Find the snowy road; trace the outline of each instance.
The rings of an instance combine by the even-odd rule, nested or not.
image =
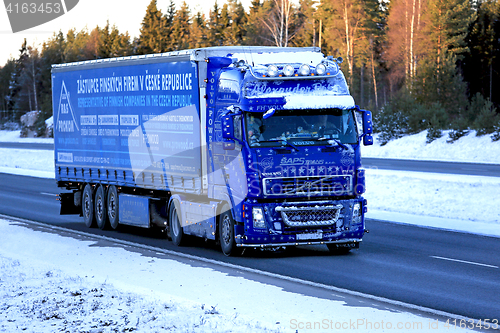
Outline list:
[[[126,228],[122,232],[104,231],[97,229],[87,229],[78,216],[58,216],[59,205],[54,196],[58,191],[55,180],[0,174],[0,182],[5,185],[0,189],[0,213],[24,218],[100,235],[225,262],[310,281],[356,291],[475,318],[492,318],[500,313],[500,307],[496,295],[500,294],[498,279],[500,275],[500,240],[496,238],[442,231],[368,220],[367,227],[371,232],[365,236],[361,249],[347,256],[334,257],[329,254],[326,247],[300,248],[281,254],[270,254],[258,252],[247,252],[243,258],[225,258],[213,244],[194,240],[190,247],[178,248],[158,234],[148,231]]]

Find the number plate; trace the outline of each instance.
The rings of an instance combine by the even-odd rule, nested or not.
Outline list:
[[[296,237],[297,240],[311,240],[322,239],[323,237],[323,233],[321,232],[317,232],[319,233],[313,233],[297,234]]]

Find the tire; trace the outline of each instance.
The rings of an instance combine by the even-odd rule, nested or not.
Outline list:
[[[229,256],[236,256],[241,254],[241,249],[237,248],[235,238],[234,228],[235,224],[230,208],[228,204],[224,204],[222,208],[222,212],[219,216],[219,223],[218,228],[219,234],[219,238],[221,249],[224,255]]]
[[[170,235],[173,242],[176,246],[182,246],[185,242],[186,235],[184,235],[179,216],[180,214],[180,206],[178,201],[174,199],[170,206],[169,213],[169,223]]]
[[[351,248],[347,247],[338,247],[334,244],[330,244],[327,244],[327,246],[331,254],[338,255],[346,255],[350,252]]]
[[[96,223],[100,230],[104,230],[109,229],[109,226],[106,201],[106,190],[103,185],[99,185],[94,196],[94,200],[95,216]]]
[[[119,225],[119,204],[118,193],[116,188],[114,185],[110,185],[112,186],[109,186],[107,196],[106,203],[108,219],[110,227],[114,230],[117,230]]]
[[[90,184],[86,184],[83,191],[82,198],[82,213],[84,220],[85,225],[90,228],[95,227],[96,221],[95,222],[94,207],[94,203],[93,190],[91,185]]]

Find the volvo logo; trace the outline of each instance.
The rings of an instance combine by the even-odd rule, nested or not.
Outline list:
[[[308,181],[307,180],[304,184],[304,188],[311,189],[312,185],[312,182]]]

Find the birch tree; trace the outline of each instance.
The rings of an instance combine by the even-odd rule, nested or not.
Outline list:
[[[287,47],[290,40],[293,36],[290,30],[290,27],[292,22],[293,6],[291,0],[272,0],[273,2],[272,10],[262,19],[262,22],[266,28],[267,28],[271,35],[275,46],[282,47]]]
[[[327,0],[321,7],[321,16],[325,18],[325,36],[326,42],[334,55],[344,57],[347,63],[349,84],[352,88],[355,62],[358,51],[357,49],[362,43],[367,44],[367,39],[365,33],[365,29],[367,21],[367,17],[366,7],[361,0]]]
[[[393,82],[404,82],[409,86],[416,73],[418,64],[423,55],[425,46],[420,41],[424,40],[424,23],[422,19],[423,12],[427,4],[425,0],[396,0],[391,2],[388,20],[388,46],[386,54],[386,59],[390,65]]]

